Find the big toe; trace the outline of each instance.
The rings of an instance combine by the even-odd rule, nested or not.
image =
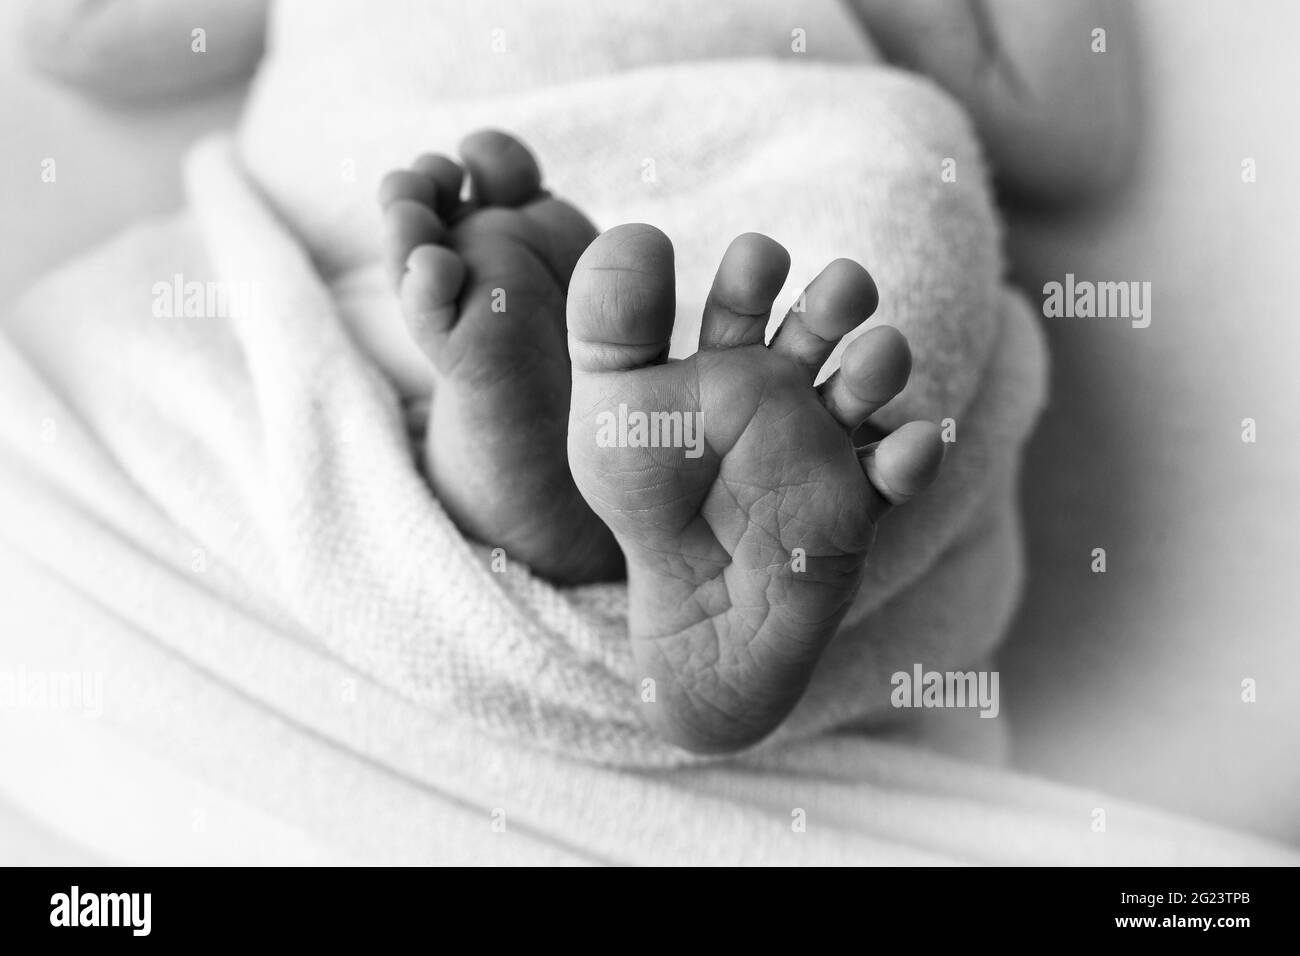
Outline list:
[[[519,210],[536,228],[540,235],[538,251],[562,287],[567,288],[577,263],[582,254],[598,234],[596,228],[584,214],[570,203],[547,196],[523,207]]]
[[[496,130],[482,130],[471,134],[462,141],[459,149],[462,160],[469,174],[474,200],[481,205],[515,207],[538,198],[542,192],[540,167],[533,155],[523,143],[509,134]]]
[[[672,332],[675,309],[675,279],[673,246],[660,230],[645,224],[625,224],[606,231],[590,244],[577,263],[570,284],[567,310],[570,353],[575,372],[594,372],[629,370],[665,360]]]

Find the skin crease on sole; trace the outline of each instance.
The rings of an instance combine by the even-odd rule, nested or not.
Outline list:
[[[741,236],[727,250],[705,308],[698,353],[681,361],[665,361],[675,311],[673,249],[667,237],[649,225],[627,224],[604,233],[583,253],[570,282],[567,320],[574,379],[568,457],[580,490],[617,539],[627,560],[630,640],[642,676],[637,689],[647,720],[666,740],[691,751],[729,752],[754,744],[773,730],[798,701],[823,651],[856,594],[878,519],[932,482],[945,451],[936,425],[914,421],[860,450],[850,436],[865,419],[902,389],[910,371],[910,354],[902,334],[887,326],[874,327],[849,344],[839,370],[816,390],[812,382],[840,338],[868,318],[877,305],[876,287],[864,268],[848,260],[833,261],[806,289],[804,310],[788,314],[768,347],[762,340],[773,302],[789,271],[789,256],[773,239],[753,234]],[[610,441],[614,415],[669,413],[697,422],[704,438],[693,456],[667,442]]]
[[[651,226],[623,225],[600,236],[578,210],[544,193],[537,163],[518,140],[490,130],[466,139],[461,162],[429,155],[386,178],[380,189],[389,264],[409,329],[436,373],[424,461],[434,492],[465,534],[528,564],[541,576],[569,585],[629,576],[629,638],[643,678],[634,688],[648,721],[666,740],[694,752],[730,752],[764,738],[792,709],[857,591],[877,519],[933,481],[944,450],[935,426],[914,422],[857,449],[850,435],[906,385],[912,359],[903,335],[887,325],[869,329],[845,349],[839,370],[816,390],[812,382],[839,339],[873,314],[879,295],[868,272],[850,260],[833,261],[806,289],[804,310],[788,315],[768,348],[762,334],[789,269],[788,253],[765,235],[744,234],[727,249],[706,304],[698,354],[679,362],[665,361],[675,308],[673,253],[669,240]],[[603,447],[597,440],[597,416],[620,409],[698,416],[702,441],[697,458],[678,447]],[[654,681],[654,701],[645,701],[646,679]],[[466,175],[472,194],[460,199]]]

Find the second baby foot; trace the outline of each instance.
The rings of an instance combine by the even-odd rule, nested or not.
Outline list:
[[[436,382],[430,408],[424,462],[429,481],[446,510],[464,533],[529,565],[537,574],[566,585],[621,577],[623,561],[611,534],[579,495],[565,457],[565,436],[571,379],[564,327],[565,296],[574,265],[597,231],[580,211],[542,191],[540,168],[524,145],[502,132],[486,131],[472,134],[459,147],[464,166],[444,156],[423,156],[410,169],[391,172],[381,186],[387,263],[396,283],[404,317],[414,338],[433,366]],[[470,182],[470,198],[460,198],[467,172]]]
[[[567,310],[574,379],[568,455],[579,488],[619,541],[627,561],[630,639],[642,680],[653,679],[655,694],[639,693],[648,719],[667,740],[692,751],[722,752],[752,744],[774,729],[795,705],[858,590],[877,519],[931,483],[944,455],[938,428],[913,421],[868,447],[854,449],[853,431],[902,389],[910,372],[910,353],[902,334],[887,325],[871,329],[847,346],[840,369],[817,389],[813,381],[841,337],[867,319],[878,303],[875,285],[861,265],[836,259],[813,281],[767,347],[763,332],[789,268],[789,256],[775,241],[752,233],[735,240],[724,257],[705,307],[698,353],[682,361],[666,361],[675,310],[673,246],[652,226],[626,224],[601,235],[584,253],[571,279]]]

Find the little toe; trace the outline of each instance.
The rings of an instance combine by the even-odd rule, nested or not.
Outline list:
[[[774,300],[785,282],[790,266],[790,255],[778,242],[762,234],[746,233],[732,241],[722,259],[705,305],[699,340],[699,349],[732,348],[762,343]]]
[[[421,245],[411,252],[399,288],[399,298],[403,315],[414,339],[427,356],[437,364],[441,355],[441,337],[454,325],[457,314],[457,301],[466,277],[466,267],[460,256],[446,247],[437,245]]]
[[[828,265],[805,290],[798,303],[783,320],[771,344],[773,351],[786,357],[805,369],[810,379],[814,379],[842,336],[868,319],[879,303],[878,292],[873,279],[861,265],[849,259],[837,259]]]
[[[675,311],[675,278],[673,246],[660,230],[645,224],[626,224],[613,228],[596,238],[578,260],[570,284],[567,311],[570,356],[575,372],[585,373],[627,370],[661,362],[667,358]]]
[[[881,325],[868,330],[850,343],[845,350],[839,368],[820,389],[826,407],[842,426],[852,431],[903,390],[910,375],[912,358],[907,340],[900,331],[891,326]]]
[[[515,207],[538,198],[542,193],[540,167],[530,151],[516,138],[498,130],[482,130],[465,137],[460,146],[460,154],[470,177],[474,199],[479,205]]]
[[[945,446],[938,426],[925,421],[913,421],[902,426],[877,443],[859,452],[864,471],[880,500],[874,510],[873,519],[879,518],[889,507],[905,503],[932,483],[937,476],[945,454]]]
[[[383,218],[384,230],[384,258],[386,266],[395,283],[399,286],[412,250],[419,246],[443,242],[446,237],[446,230],[441,220],[429,205],[409,198],[395,200],[385,208]]]

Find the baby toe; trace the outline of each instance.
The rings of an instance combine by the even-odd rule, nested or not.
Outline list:
[[[882,325],[868,330],[851,342],[845,350],[839,368],[820,389],[824,402],[834,418],[845,428],[852,431],[902,391],[910,375],[912,360],[909,344],[903,334],[892,326]]]
[[[461,195],[465,179],[465,169],[449,157],[439,154],[424,154],[417,158],[412,165],[413,169],[434,183],[436,191],[435,210],[444,221],[450,222],[462,204]]]
[[[411,252],[399,288],[399,298],[403,315],[414,339],[427,356],[438,365],[442,357],[442,336],[452,328],[457,316],[457,302],[465,281],[467,270],[461,257],[446,247],[435,245],[420,245]]]
[[[474,200],[480,205],[515,207],[538,198],[542,193],[540,167],[530,151],[516,138],[498,130],[482,130],[469,135],[460,145],[460,153],[470,177]]]
[[[597,229],[586,216],[570,203],[551,197],[544,197],[526,205],[519,210],[535,227],[540,239],[536,250],[562,287],[566,290],[579,259],[598,234]]]
[[[903,504],[932,484],[937,476],[945,454],[945,446],[938,427],[931,422],[913,421],[902,426],[874,445],[862,451],[860,455],[864,470],[872,486],[883,501],[873,518],[877,518],[890,506]]]
[[[842,336],[864,322],[874,313],[879,301],[876,285],[865,268],[850,259],[837,259],[828,265],[805,290],[799,301],[784,319],[771,344],[773,351],[786,357],[804,369],[810,381],[814,379]]]
[[[700,349],[740,347],[762,343],[772,306],[786,279],[790,266],[789,253],[775,240],[757,233],[747,233],[733,240],[722,259],[705,305],[699,341]]]
[[[581,256],[571,279],[567,309],[570,350],[574,370],[585,373],[629,370],[662,361],[667,357],[675,313],[675,279],[673,246],[665,234],[646,224],[627,224],[613,228],[597,238]]]
[[[399,286],[412,250],[420,246],[444,242],[447,230],[430,205],[407,198],[399,198],[390,203],[384,210],[383,223],[383,257],[387,268],[395,283]]]
[[[400,169],[389,172],[381,181],[378,192],[378,198],[381,208],[386,209],[399,200],[411,201],[431,208],[435,207],[438,194],[438,187],[435,181],[421,172],[413,169]]]

